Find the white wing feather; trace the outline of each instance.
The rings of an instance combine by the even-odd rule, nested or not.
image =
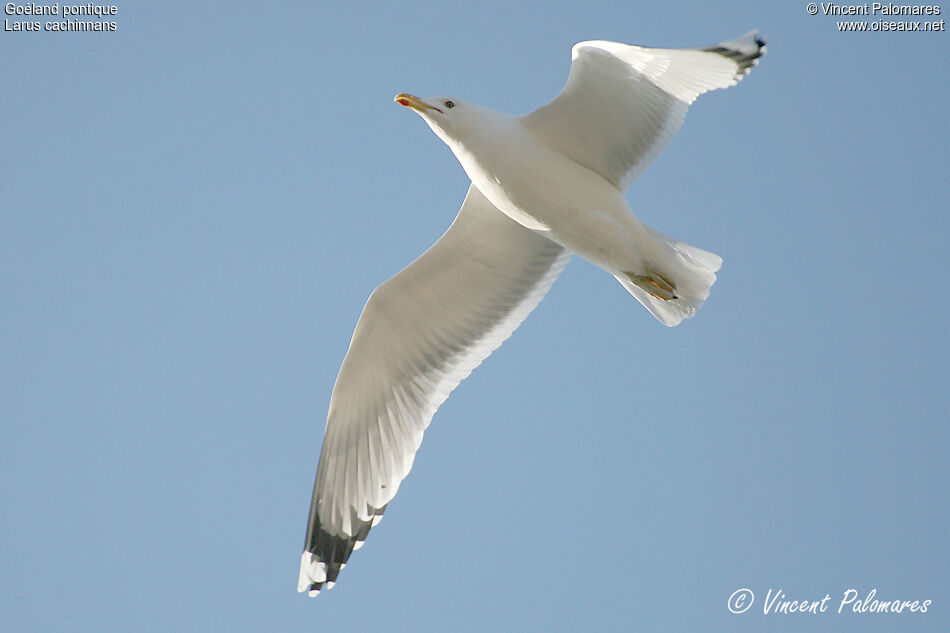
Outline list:
[[[315,484],[298,589],[316,595],[325,582],[330,587],[351,552],[361,544],[410,470],[424,431],[438,407],[464,378],[507,338],[542,299],[571,256],[562,247],[506,217],[472,185],[454,223],[432,248],[372,293],[362,313],[335,384]]]
[[[703,92],[736,84],[765,51],[764,42],[752,31],[742,37],[702,49],[656,49],[603,41],[589,41],[576,44],[572,50],[572,65],[567,83],[559,95],[548,104],[521,118],[524,125],[543,141],[579,163],[599,173],[622,190],[626,189],[662,150],[680,128],[689,105]]]

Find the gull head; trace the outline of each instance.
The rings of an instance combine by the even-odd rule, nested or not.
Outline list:
[[[462,101],[453,97],[435,97],[424,99],[408,93],[399,93],[394,98],[395,102],[405,107],[415,110],[438,136],[448,143],[452,139],[457,138],[466,126],[468,118],[465,114],[467,107]]]
[[[447,110],[454,109],[456,103],[452,100],[447,98],[432,98],[427,101],[409,93],[400,93],[394,97],[394,101],[403,106],[412,108],[421,114],[426,114],[432,112],[437,112],[444,115]]]

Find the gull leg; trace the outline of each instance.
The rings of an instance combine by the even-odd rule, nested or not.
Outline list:
[[[675,292],[676,286],[664,276],[653,270],[647,267],[646,274],[642,275],[624,271],[624,274],[636,285],[654,297],[666,301],[678,298]]]

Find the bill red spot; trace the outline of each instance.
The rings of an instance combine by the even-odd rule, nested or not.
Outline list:
[[[409,104],[409,100],[404,98],[401,98],[396,101],[401,105],[406,106],[410,105]]]

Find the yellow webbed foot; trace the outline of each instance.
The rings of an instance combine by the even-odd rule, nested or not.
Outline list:
[[[624,273],[632,282],[652,296],[662,300],[667,301],[678,298],[675,292],[676,286],[663,275],[647,267],[646,274],[637,274],[624,271]]]

